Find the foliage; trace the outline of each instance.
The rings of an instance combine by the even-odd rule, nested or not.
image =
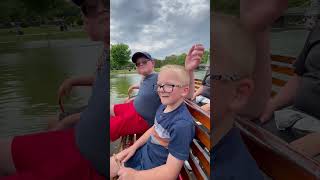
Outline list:
[[[119,44],[111,45],[111,65],[111,69],[120,69],[124,67],[129,64],[130,57],[131,51],[128,45],[121,43]]]

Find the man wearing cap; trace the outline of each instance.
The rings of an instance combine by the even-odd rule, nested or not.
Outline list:
[[[155,114],[158,107],[160,106],[161,102],[157,92],[154,87],[157,83],[158,74],[154,70],[155,65],[155,61],[148,52],[136,52],[132,57],[132,62],[136,65],[138,74],[142,75],[142,79],[139,85],[135,85],[130,87],[129,89],[139,89],[138,95],[135,98],[135,99],[126,103],[120,104],[110,105],[110,137],[111,141],[115,141],[121,136],[133,134],[142,134],[151,127],[154,123]],[[185,61],[185,67],[188,71],[190,73],[192,90],[189,91],[192,93],[194,92],[194,81],[193,70],[197,67],[201,60],[201,56],[203,55],[204,49],[203,45],[199,44],[192,46]],[[193,94],[189,94],[188,98],[191,98]]]
[[[128,89],[139,89],[138,95],[136,96],[134,100],[127,103],[121,104],[115,104],[110,107],[110,137],[111,141],[115,141],[121,136],[138,133],[139,134],[143,133],[152,126],[155,115],[156,109],[161,105],[160,99],[157,93],[153,87],[157,82],[158,74],[154,72],[155,61],[148,52],[136,52],[132,57],[132,62],[136,64],[138,74],[142,75],[142,79],[139,85],[135,85]]]
[[[64,130],[37,133],[19,136],[7,139],[0,139],[0,180],[95,180],[102,180],[106,179],[107,171],[107,139],[106,126],[109,113],[107,109],[109,100],[108,87],[107,79],[109,78],[107,57],[108,52],[105,50],[98,64],[91,95],[88,106],[81,115],[80,120],[76,127]],[[75,4],[81,7],[85,29],[91,39],[95,41],[103,41],[106,50],[109,46],[109,13],[108,8],[109,3],[105,0],[74,0]]]

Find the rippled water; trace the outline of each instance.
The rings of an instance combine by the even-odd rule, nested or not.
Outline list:
[[[102,50],[102,44],[91,42],[85,39],[74,39],[76,40],[58,41],[51,41],[50,47],[45,42],[39,41],[22,44],[23,50],[16,50],[8,52],[1,52],[0,57],[0,137],[24,134],[44,130],[47,126],[48,117],[57,115],[59,109],[57,105],[57,91],[61,82],[67,77],[81,75],[94,75],[96,61]],[[75,88],[71,95],[66,101],[66,107],[77,107],[87,103],[88,96],[90,95],[90,88]]]

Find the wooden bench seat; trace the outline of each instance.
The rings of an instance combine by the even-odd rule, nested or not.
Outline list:
[[[240,119],[236,120],[236,126],[241,130],[241,134],[251,154],[254,158],[262,171],[267,175],[273,179],[320,179],[320,166],[319,162],[300,153],[291,147],[288,143],[251,121]],[[294,74],[293,64],[296,58],[277,55],[271,55],[272,63],[271,62],[272,76],[272,88],[271,97],[275,96],[281,87],[283,87],[286,83]]]

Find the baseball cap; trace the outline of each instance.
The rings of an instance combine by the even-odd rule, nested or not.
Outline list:
[[[144,57],[150,60],[154,60],[149,53],[145,52],[136,52],[132,57],[132,62],[135,63],[136,63],[137,59],[141,57]]]

